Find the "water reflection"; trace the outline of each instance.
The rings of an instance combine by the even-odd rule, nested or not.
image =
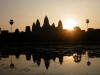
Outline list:
[[[87,65],[90,66],[91,64],[90,60],[89,62],[89,56],[88,59]]]
[[[73,56],[75,62],[77,63],[81,62],[82,54],[82,50],[78,49],[76,50],[75,51],[76,54]]]
[[[13,69],[14,68],[14,64],[12,60],[12,54],[11,56],[11,61],[10,68]]]
[[[63,47],[56,46],[52,46],[48,47],[33,47],[29,48],[31,47],[27,48],[29,47],[19,48],[14,48],[0,49],[0,60],[1,62],[2,58],[7,58],[11,57],[10,62],[11,60],[10,67],[12,70],[15,66],[13,62],[12,54],[13,55],[14,55],[18,61],[19,57],[20,59],[20,55],[25,55],[27,61],[30,61],[32,59],[34,64],[35,62],[39,68],[41,64],[42,63],[44,63],[40,61],[43,60],[44,62],[45,67],[48,71],[51,61],[54,61],[56,63],[55,61],[57,57],[59,61],[60,66],[61,65],[62,65],[64,61],[64,56],[69,56],[67,57],[72,56],[73,56],[73,59],[70,60],[72,60],[76,63],[80,63],[82,61],[82,57],[85,55],[86,56],[88,60],[85,62],[87,62],[87,66],[90,66],[91,64],[90,59],[92,58],[96,58],[100,57],[100,51],[99,49],[91,50],[94,48],[90,48],[84,47],[86,48],[80,47],[67,47],[63,46],[65,47],[61,46]]]

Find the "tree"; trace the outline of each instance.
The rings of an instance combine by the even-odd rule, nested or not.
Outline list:
[[[74,27],[74,31],[81,31],[80,27],[76,26]]]
[[[14,65],[12,61],[12,54],[11,56],[11,61],[10,68],[13,69],[14,67]]]
[[[86,19],[87,27],[87,32],[88,30],[88,23],[90,22],[89,19]]]
[[[9,22],[11,26],[11,33],[12,31],[12,25],[14,22],[15,21],[11,20]]]
[[[96,29],[92,28],[88,28],[88,31],[94,31]]]
[[[18,27],[15,31],[15,33],[20,33]]]

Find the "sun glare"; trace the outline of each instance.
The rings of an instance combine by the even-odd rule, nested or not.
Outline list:
[[[63,29],[66,29],[73,30],[74,27],[77,26],[77,22],[73,19],[69,19],[65,21],[63,25]]]

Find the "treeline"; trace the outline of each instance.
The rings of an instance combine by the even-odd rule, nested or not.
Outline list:
[[[0,43],[12,43],[10,42],[19,43],[25,43],[23,42],[28,43],[33,43],[44,42],[42,43],[49,42],[58,42],[56,43],[65,42],[71,44],[71,43],[80,44],[100,44],[100,29],[96,29],[92,31],[88,31],[86,32],[82,30],[76,31],[61,30],[49,31],[42,31],[35,33],[37,32],[23,32],[19,33],[21,32],[15,33],[17,32],[13,33],[2,32],[0,36]]]

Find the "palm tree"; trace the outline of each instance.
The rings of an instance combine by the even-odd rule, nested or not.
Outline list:
[[[87,32],[88,30],[88,23],[90,22],[89,19],[86,19],[87,27]]]
[[[14,22],[15,21],[11,20],[9,22],[11,26],[11,33],[12,31],[12,25]]]
[[[87,66],[90,66],[91,64],[91,62],[89,60],[89,51],[88,53],[88,57]]]

